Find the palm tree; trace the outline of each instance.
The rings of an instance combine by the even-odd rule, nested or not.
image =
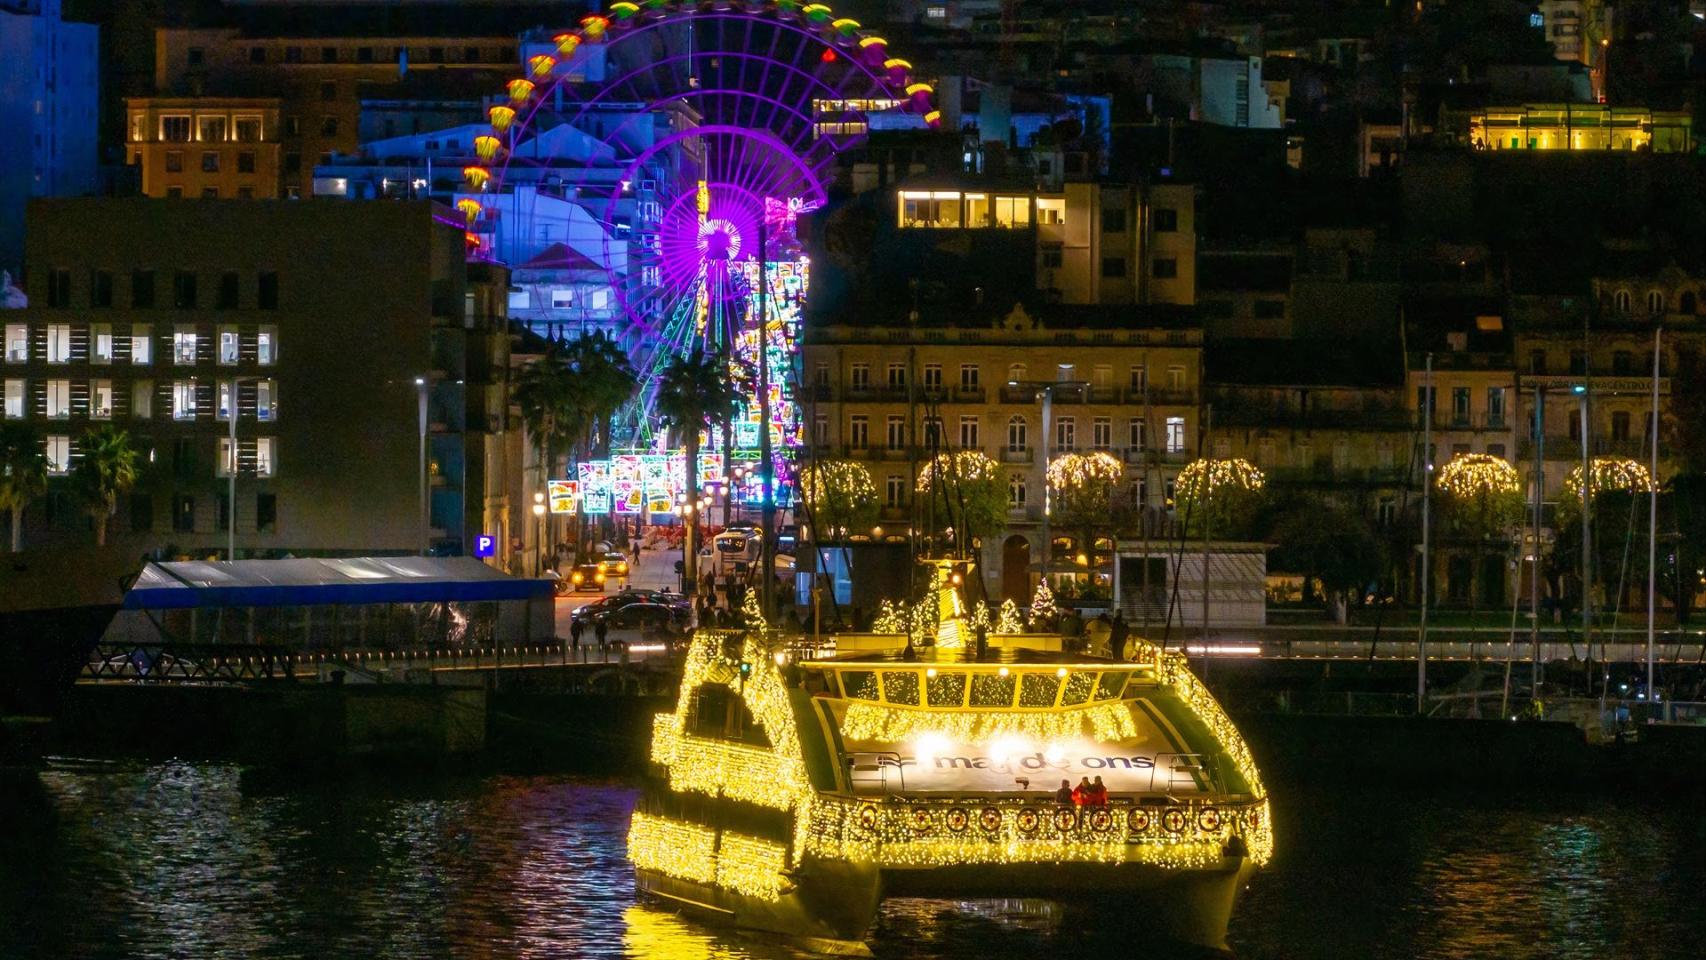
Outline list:
[[[107,520],[116,513],[118,498],[133,487],[138,477],[137,454],[126,431],[109,424],[88,431],[83,438],[81,459],[74,470],[73,479],[95,524],[96,545],[105,546]]]
[[[719,356],[707,357],[697,348],[692,354],[675,358],[660,374],[653,409],[665,425],[677,433],[684,447],[686,499],[690,505],[698,501],[698,460],[701,428],[720,424],[737,415],[744,399],[731,378],[729,361]],[[698,517],[686,515],[683,548],[683,590],[691,597],[697,586],[697,556],[696,533]]]
[[[513,395],[544,468],[548,473],[557,466],[555,458],[565,439],[578,439],[585,427],[579,415],[582,406],[580,381],[560,352],[554,346],[516,377]]]
[[[0,424],[0,509],[9,510],[11,517],[11,552],[21,551],[21,520],[24,508],[32,501],[46,493],[48,466],[41,438],[33,428],[24,423],[11,422]]]
[[[565,346],[565,358],[579,380],[579,407],[585,418],[583,425],[587,431],[588,452],[608,454],[612,439],[611,421],[616,411],[631,399],[638,382],[628,357],[615,342],[601,330],[583,335]]]
[[[542,357],[527,367],[516,377],[513,395],[538,456],[541,487],[558,468],[560,455],[566,443],[576,442],[585,431],[581,381],[554,344]]]
[[[638,381],[627,356],[613,340],[600,331],[582,335],[564,346],[565,357],[576,381],[574,408],[584,443],[583,450],[588,455],[608,455],[612,444],[612,421],[616,412],[633,396]],[[578,543],[585,544],[588,538],[579,536]],[[607,515],[602,522],[609,524]]]

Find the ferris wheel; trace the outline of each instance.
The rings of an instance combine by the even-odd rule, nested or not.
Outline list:
[[[669,360],[697,349],[729,358],[732,372],[765,368],[773,450],[798,445],[801,421],[792,394],[797,337],[811,270],[795,232],[797,218],[828,201],[836,157],[864,140],[874,122],[904,128],[936,125],[930,86],[915,80],[909,64],[890,55],[885,41],[823,5],[786,0],[647,1],[613,3],[605,13],[584,17],[577,29],[523,44],[526,75],[512,80],[488,113],[491,130],[474,142],[480,164],[468,167],[456,205],[467,219],[470,254],[518,264],[548,244],[561,244],[578,264],[595,264],[613,298],[610,320],[641,378],[639,400],[622,420],[636,446],[650,440],[652,384]],[[762,419],[759,397],[751,393],[748,414],[736,424],[733,452],[757,450]]]

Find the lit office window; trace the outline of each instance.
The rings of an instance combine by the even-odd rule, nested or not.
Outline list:
[[[47,384],[46,397],[46,416],[51,419],[64,419],[70,417],[70,380],[49,380]]]
[[[70,437],[62,435],[51,435],[46,438],[45,451],[50,475],[61,476],[68,474],[70,470],[71,442]]]
[[[24,418],[26,382],[20,379],[7,379],[3,385],[3,414],[5,419],[12,420]]]
[[[52,324],[47,327],[46,360],[50,363],[66,363],[70,361],[71,343],[70,326],[66,324]]]
[[[149,365],[152,361],[152,343],[151,339],[152,327],[148,324],[133,324],[131,328],[131,362],[136,365]]]
[[[173,350],[174,362],[179,365],[193,365],[196,361],[196,354],[197,336],[193,326],[187,325],[178,325],[173,334]]]
[[[260,421],[272,421],[276,414],[276,386],[274,381],[268,380],[256,381],[256,419]]]
[[[181,380],[174,382],[172,390],[172,415],[174,420],[193,420],[196,415],[196,393],[194,381],[185,381]]]

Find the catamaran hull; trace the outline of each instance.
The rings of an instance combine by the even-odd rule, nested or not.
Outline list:
[[[1125,926],[1141,929],[1147,938],[1218,950],[1226,948],[1226,932],[1238,895],[1256,869],[1246,857],[1224,859],[1219,867],[1192,869],[1166,869],[1146,864],[1044,863],[989,866],[960,866],[912,871],[888,871],[883,875],[885,894],[895,896],[967,899],[995,898],[1048,899],[1064,905],[1069,922],[1109,929]]]
[[[816,952],[861,955],[870,953],[863,942],[882,899],[880,872],[867,866],[842,862],[810,863],[797,873],[791,890],[773,901],[742,894],[708,884],[672,877],[652,870],[636,869],[636,885],[642,896],[707,922],[779,934],[799,941]]]
[[[1114,924],[1141,928],[1148,938],[1217,950],[1225,949],[1227,928],[1238,895],[1256,868],[1244,857],[1225,859],[1219,867],[1184,870],[1159,868],[1143,864],[1025,864],[880,871],[867,866],[828,861],[810,861],[794,874],[794,888],[774,902],[644,869],[635,871],[641,895],[710,923],[778,934],[823,953],[865,954],[863,940],[885,896],[957,899],[1025,898],[1061,901],[1070,916],[1108,928]]]

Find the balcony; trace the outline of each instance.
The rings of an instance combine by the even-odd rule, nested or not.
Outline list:
[[[906,402],[906,387],[870,387],[849,387],[844,398],[848,402],[867,402],[867,404],[882,404],[882,402]]]
[[[1589,439],[1590,455],[1596,457],[1614,456],[1645,461],[1650,453],[1642,437],[1628,438],[1603,438]],[[1549,461],[1580,461],[1582,454],[1582,444],[1580,438],[1563,435],[1548,435],[1545,439],[1545,459]],[[1518,459],[1532,460],[1535,453],[1535,441],[1525,438],[1518,443]]]
[[[911,447],[903,446],[894,447],[883,447],[877,454],[876,458],[887,461],[903,461],[911,458]]]
[[[1513,427],[1513,421],[1508,415],[1488,416],[1484,414],[1476,415],[1455,416],[1448,412],[1436,411],[1433,420],[1432,429],[1439,432],[1507,432]],[[1423,420],[1418,411],[1417,422],[1419,428]]]
[[[1034,452],[1032,448],[1018,449],[1011,449],[1004,446],[999,451],[999,458],[1002,463],[1031,464],[1034,459]]]
[[[1121,391],[1116,388],[1089,388],[1089,402],[1095,404],[1118,404],[1121,400]]]
[[[1125,402],[1130,405],[1145,406],[1196,406],[1197,398],[1194,392],[1186,389],[1162,389],[1150,387],[1146,389],[1126,389],[1125,394]]]
[[[982,403],[986,401],[987,392],[982,386],[972,387],[960,386],[954,392],[955,401],[963,403]]]
[[[1278,466],[1263,469],[1271,483],[1282,486],[1339,486],[1343,487],[1404,485],[1409,481],[1408,471],[1402,467],[1370,467],[1353,465],[1335,466],[1329,458],[1318,458],[1314,466]]]

